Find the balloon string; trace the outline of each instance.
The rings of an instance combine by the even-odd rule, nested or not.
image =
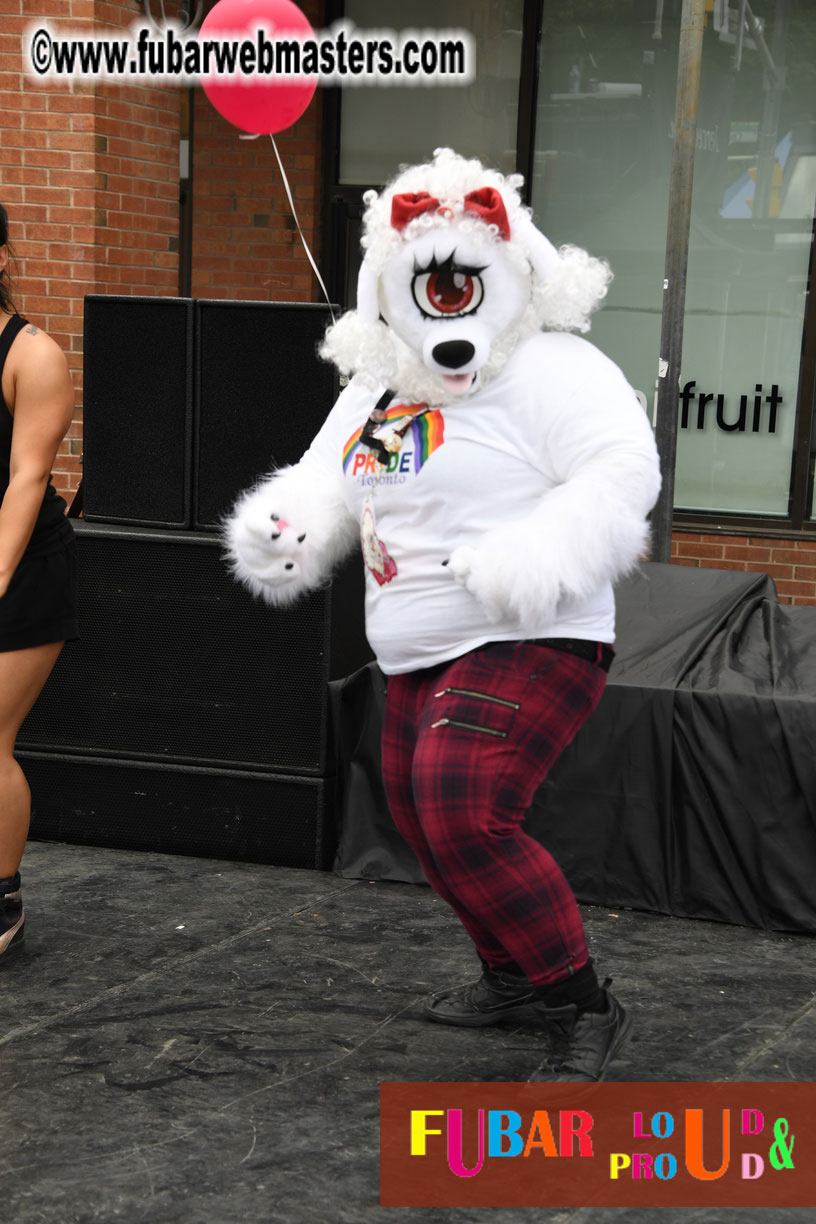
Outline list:
[[[289,182],[273,135],[269,133],[270,137],[280,171],[291,212],[308,259],[322,290],[332,318],[333,324],[337,322],[336,316],[324,282],[310,249],[298,218]],[[258,139],[260,134],[241,133],[238,139],[253,140]]]
[[[269,134],[280,171],[291,212],[308,259],[322,290],[334,324],[337,320],[327,289],[302,229],[297,214],[293,197],[288,179],[273,135]]]

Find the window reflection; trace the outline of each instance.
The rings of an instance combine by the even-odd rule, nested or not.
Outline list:
[[[400,164],[427,162],[436,147],[447,146],[466,156],[474,156],[510,174],[516,167],[516,138],[522,39],[523,0],[504,0],[500,4],[478,0],[414,0],[410,6],[396,0],[346,0],[345,17],[360,29],[424,30],[463,28],[471,32],[475,44],[477,76],[470,86],[365,88],[345,87],[341,105],[341,182],[345,184],[381,184],[393,176]]]
[[[685,509],[785,516],[789,513],[797,396],[816,183],[816,6],[801,0],[714,0],[704,31],[687,289],[675,504]],[[540,65],[533,203],[538,222],[555,242],[573,241],[609,259],[616,274],[607,303],[594,325],[592,339],[618,362],[651,407],[657,369],[678,45],[680,4],[665,0],[636,0],[631,4],[584,0],[568,7],[545,2]]]

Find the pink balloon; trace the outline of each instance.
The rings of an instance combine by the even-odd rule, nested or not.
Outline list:
[[[264,75],[256,70],[251,76],[227,78],[219,75],[201,76],[201,86],[216,110],[233,125],[251,134],[273,134],[291,126],[306,110],[317,87],[316,77],[301,80]],[[311,38],[315,32],[301,10],[290,0],[220,0],[203,21],[199,35],[200,43],[209,38],[247,40],[257,46],[256,28],[261,24],[268,39]]]

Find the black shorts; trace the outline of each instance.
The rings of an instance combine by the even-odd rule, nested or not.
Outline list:
[[[72,529],[68,523],[57,534],[57,538],[46,545],[30,547],[17,567],[6,594],[0,598],[0,652],[24,649],[62,641],[76,640],[79,636],[76,615],[76,545]]]

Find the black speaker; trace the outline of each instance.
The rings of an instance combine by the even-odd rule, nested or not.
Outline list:
[[[274,609],[254,598],[232,579],[224,563],[220,538],[204,533],[154,531],[77,523],[80,640],[65,647],[41,697],[24,723],[18,741],[21,748],[302,775],[326,775],[334,771],[328,748],[328,680],[361,667],[371,656],[363,635],[361,560],[356,556],[341,613],[344,634],[334,635],[335,588],[328,585],[289,608]],[[331,637],[343,636],[343,652],[332,660]]]
[[[200,300],[196,304],[196,422],[194,451],[193,526],[206,530],[215,528],[240,492],[273,467],[298,461],[329,413],[338,391],[336,370],[317,357],[317,348],[332,317],[327,306],[311,304],[229,302]]]
[[[91,295],[85,297],[84,346],[84,515],[87,520],[181,528],[190,527],[191,515],[193,302],[188,299]]]
[[[32,835],[34,839],[273,864],[277,866],[330,869],[336,845],[334,779],[314,779],[93,757],[23,751],[17,753],[32,790]]]

